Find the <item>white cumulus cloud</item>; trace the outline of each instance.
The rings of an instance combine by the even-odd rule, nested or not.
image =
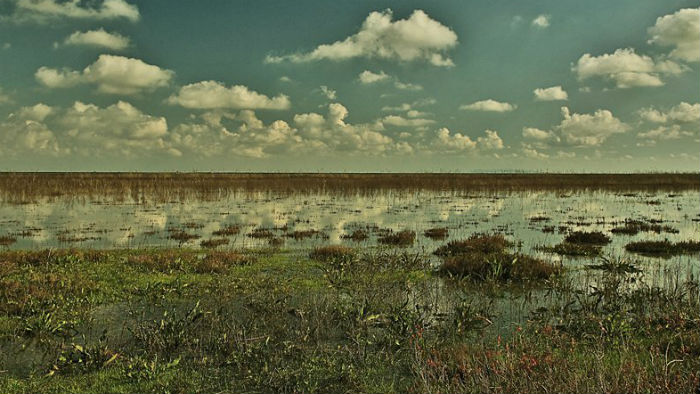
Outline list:
[[[567,92],[563,90],[562,86],[555,86],[548,88],[538,88],[534,90],[535,101],[552,101],[567,100],[568,96]]]
[[[366,70],[359,74],[358,79],[362,84],[371,84],[390,79],[390,76],[383,71],[380,71],[378,74],[368,70]]]
[[[84,32],[76,31],[66,38],[63,43],[64,45],[81,46],[89,46],[105,48],[112,50],[123,50],[130,46],[130,39],[117,33],[110,33],[101,28],[97,30],[91,30]]]
[[[651,37],[649,43],[665,46],[674,47],[669,56],[678,59],[690,62],[696,62],[700,61],[700,8],[688,8],[682,9],[673,14],[667,15],[657,18],[655,25],[649,28],[648,32]]]
[[[65,69],[59,70],[46,67],[41,67],[35,74],[37,81],[50,88],[63,88],[85,83],[96,85],[99,92],[111,94],[121,94],[128,95],[151,90],[168,85],[174,74],[172,71],[163,69],[157,66],[148,64],[139,59],[130,58],[112,55],[100,55],[97,61],[85,68],[82,72]]]
[[[690,104],[682,101],[681,103],[671,108],[667,111],[663,112],[652,107],[648,108],[644,108],[639,111],[639,115],[643,120],[654,123],[661,123],[672,122],[683,123],[700,122],[700,103]]]
[[[551,16],[542,14],[533,19],[531,23],[534,27],[542,29],[549,27],[550,23],[550,17]]]
[[[215,109],[219,108],[242,109],[263,109],[284,110],[289,108],[291,104],[289,98],[285,95],[279,95],[274,97],[270,97],[251,90],[247,87],[242,85],[236,85],[228,87],[221,83],[216,81],[203,81],[190,84],[182,87],[177,94],[172,95],[167,99],[168,103],[194,109]]]
[[[581,56],[572,68],[580,81],[596,77],[603,78],[615,83],[617,88],[645,87],[652,87],[665,85],[660,76],[667,75],[676,75],[684,72],[686,68],[669,60],[662,60],[656,61],[649,56],[637,54],[633,48],[617,49],[614,53],[595,56],[588,53]]]
[[[33,21],[38,22],[45,22],[49,20],[58,20],[64,18],[92,20],[100,20],[123,19],[134,22],[140,20],[140,15],[138,7],[123,0],[104,0],[100,2],[87,2],[79,0],[57,1],[59,0],[9,0],[10,4],[14,5],[13,12],[4,18],[19,22]]]
[[[540,146],[562,144],[570,146],[587,147],[596,147],[602,145],[607,139],[616,134],[624,133],[630,129],[630,126],[619,120],[608,110],[600,109],[591,114],[583,114],[571,113],[568,107],[562,107],[561,111],[563,119],[559,125],[553,127],[552,130],[544,130],[528,127],[523,128],[523,137],[527,139],[536,141]]]
[[[514,110],[518,107],[516,105],[505,102],[499,102],[492,99],[488,99],[486,100],[478,101],[473,103],[460,106],[460,110],[480,111],[489,112],[509,112]]]
[[[444,55],[446,51],[456,46],[458,42],[457,35],[450,28],[431,18],[423,10],[416,10],[406,19],[392,21],[393,15],[392,10],[387,10],[380,12],[376,11],[369,14],[358,32],[341,41],[319,46],[311,52],[279,56],[268,56],[265,62],[274,63],[286,60],[297,63],[321,60],[330,60],[337,61],[360,57],[372,58],[393,59],[401,61],[411,61],[422,60],[436,66],[449,67],[454,65],[453,61]]]

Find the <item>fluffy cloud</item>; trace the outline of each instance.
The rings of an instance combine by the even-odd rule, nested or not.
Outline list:
[[[400,116],[391,115],[383,118],[382,123],[386,125],[401,127],[421,127],[429,125],[435,123],[434,120],[415,117],[410,118],[412,119],[407,119]]]
[[[522,132],[523,137],[527,139],[538,141],[558,141],[558,137],[551,131],[547,131],[543,130],[537,128],[525,127]]]
[[[336,90],[331,89],[324,85],[323,84],[320,88],[321,92],[326,98],[330,100],[334,100],[337,98],[337,94]]]
[[[644,132],[640,132],[637,137],[646,141],[641,145],[648,146],[653,146],[657,140],[670,140],[693,136],[697,131],[697,124],[700,120],[700,103],[692,104],[683,102],[665,111],[661,111],[652,107],[642,109],[638,112],[643,121],[653,123],[664,124],[654,129]],[[692,127],[693,132],[685,128]]]
[[[128,156],[154,151],[168,151],[169,147],[165,139],[168,133],[168,126],[165,118],[145,114],[127,102],[120,101],[115,104],[102,108],[95,105],[76,102],[57,119],[57,123],[69,139],[73,151],[80,154],[89,155],[97,153],[118,154]]]
[[[468,136],[461,133],[456,133],[452,134],[448,128],[441,128],[436,131],[435,137],[426,150],[436,153],[444,153],[449,154],[485,151],[500,150],[504,148],[503,142],[496,131],[489,130],[485,130],[485,136],[479,137],[475,141]]]
[[[503,140],[499,137],[496,131],[489,130],[485,130],[485,137],[477,137],[477,142],[478,146],[485,150],[499,150],[504,148]]]
[[[66,38],[63,43],[64,45],[83,46],[89,46],[106,48],[112,50],[122,50],[127,48],[130,44],[130,39],[119,34],[107,32],[103,29],[97,29],[84,32],[76,31]]]
[[[660,111],[652,107],[642,109],[638,112],[641,118],[646,121],[654,123],[664,123],[668,122],[689,123],[700,121],[700,103],[692,104],[681,102],[681,103],[671,108],[666,112]]]
[[[402,90],[419,91],[423,89],[424,88],[420,85],[411,83],[405,83],[398,80],[394,81],[394,86],[398,89]]]
[[[523,144],[521,151],[525,157],[538,160],[544,160],[549,158],[550,156],[547,154],[539,151],[534,147],[528,144]]]
[[[13,12],[5,18],[20,22],[31,21],[44,22],[51,19],[59,19],[64,18],[98,20],[119,19],[124,19],[134,22],[139,20],[140,14],[137,7],[123,0],[105,0],[101,2],[90,2],[91,6],[87,6],[85,1],[77,0],[59,1],[55,0],[8,0],[13,7]]]
[[[449,67],[454,65],[453,61],[443,53],[457,45],[457,36],[451,29],[432,19],[423,10],[415,10],[408,19],[392,21],[393,14],[391,10],[386,10],[382,12],[371,12],[357,33],[343,40],[328,44],[321,45],[309,53],[295,54],[280,57],[268,56],[265,62],[274,63],[288,60],[297,63],[313,61],[326,59],[336,61],[360,57],[372,58],[395,59],[401,61],[409,61],[424,60],[435,66]]]
[[[226,113],[206,113],[201,115],[201,122],[181,124],[175,128],[172,138],[174,148],[182,152],[208,156],[221,155],[232,155],[256,158],[263,158],[278,154],[307,154],[311,152],[318,155],[343,153],[347,154],[380,155],[391,152],[396,153],[410,153],[414,148],[405,142],[397,142],[382,133],[384,125],[380,122],[365,124],[354,124],[346,122],[349,112],[342,104],[333,103],[328,106],[327,114],[309,113],[295,115],[292,124],[279,120],[266,125],[249,110],[242,110],[236,114]]]
[[[609,110],[598,110],[591,114],[571,114],[567,107],[562,107],[562,115],[564,118],[560,124],[554,128],[568,144],[582,146],[599,146],[611,136],[615,134],[626,132],[630,127],[615,117]]]
[[[374,73],[370,71],[366,70],[359,74],[358,79],[362,84],[372,84],[385,81],[394,80],[393,84],[397,89],[404,90],[419,91],[423,89],[421,85],[410,83],[406,83],[402,82],[396,78],[389,75],[381,71],[378,73]]]
[[[378,72],[380,73],[376,73],[366,70],[359,74],[358,79],[362,84],[371,84],[386,80],[391,77],[383,71]]]
[[[567,92],[563,90],[561,86],[556,86],[548,88],[538,88],[533,91],[536,101],[550,101],[567,100],[568,96]]]
[[[54,156],[60,154],[61,150],[54,134],[42,121],[53,112],[53,108],[41,103],[30,107],[22,107],[16,112],[10,114],[6,120],[0,123],[0,157],[14,157],[29,153],[35,154],[37,153]]]
[[[474,150],[476,147],[476,142],[472,140],[469,136],[459,133],[451,134],[450,130],[446,128],[441,128],[436,133],[436,137],[432,144],[432,149],[445,153],[457,153]]]
[[[405,150],[405,148],[394,142],[393,139],[381,133],[383,126],[380,122],[369,124],[350,124],[345,121],[349,113],[346,107],[338,103],[331,103],[328,108],[328,112],[325,117],[317,113],[299,114],[294,116],[294,124],[298,127],[300,135],[307,139],[317,141],[317,145],[324,145],[333,150],[341,152],[360,152],[370,154],[383,154],[387,152]]]
[[[305,143],[296,130],[286,122],[278,120],[266,125],[250,110],[242,110],[237,113],[229,113],[211,112],[200,115],[203,122],[180,124],[174,131],[171,139],[174,148],[185,153],[202,156],[228,155],[252,158],[264,158],[276,154],[299,153],[308,149],[319,148],[311,143]],[[230,125],[224,125],[224,118]]]
[[[500,102],[490,99],[486,100],[480,101],[460,106],[460,110],[482,111],[489,112],[509,112],[514,110],[518,107],[516,105],[505,102]]]
[[[648,32],[651,37],[649,43],[672,47],[674,48],[670,53],[670,57],[690,62],[695,62],[700,61],[700,9],[696,8],[692,9],[682,9],[673,14],[667,15],[657,18],[655,25],[649,28]]]
[[[168,85],[175,72],[162,69],[157,66],[148,64],[139,59],[110,55],[100,55],[97,61],[87,67],[81,72],[66,69],[60,70],[45,67],[41,67],[35,74],[37,81],[50,88],[63,88],[85,83],[96,84],[99,92],[111,94],[121,94],[128,95],[151,90]]]
[[[689,132],[682,131],[680,125],[673,125],[669,126],[661,126],[655,129],[646,132],[642,132],[637,135],[638,138],[649,140],[669,140],[678,139],[684,136],[692,136],[693,134]]]
[[[89,157],[107,156],[124,157],[146,156],[156,154],[177,155],[181,153],[173,148],[170,139],[166,118],[145,114],[127,102],[120,101],[105,108],[76,101],[70,108],[50,107],[41,103],[30,107],[24,107],[9,116],[5,122],[0,123],[0,144],[8,150],[0,153],[6,155],[21,155],[24,151],[51,156],[78,155]]]
[[[543,29],[549,27],[550,23],[550,17],[551,16],[542,14],[533,19],[531,25],[537,28]]]
[[[534,128],[527,127],[523,129],[523,137],[538,142],[540,146],[557,144],[562,143],[570,146],[591,147],[600,146],[611,136],[619,133],[623,133],[629,130],[629,126],[613,116],[611,112],[607,110],[598,110],[591,114],[581,114],[571,113],[567,107],[562,107],[561,111],[563,118],[562,122],[551,130],[547,131]]]
[[[188,108],[199,109],[219,109],[223,108],[238,109],[263,109],[284,110],[290,108],[290,102],[288,97],[284,95],[279,95],[271,98],[262,94],[252,91],[248,87],[241,85],[236,85],[229,88],[220,82],[212,81],[203,81],[187,85],[181,88],[178,93],[173,95],[168,98],[168,103]]]
[[[614,53],[595,56],[587,53],[582,56],[572,68],[580,81],[596,77],[604,78],[615,83],[616,87],[623,88],[650,86],[660,86],[664,84],[660,77],[664,75],[675,75],[684,72],[685,68],[669,60],[661,61],[655,61],[649,56],[637,54],[631,47],[624,49],[617,49]]]

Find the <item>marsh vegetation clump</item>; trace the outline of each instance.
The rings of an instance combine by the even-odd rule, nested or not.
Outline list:
[[[449,231],[448,233],[448,228],[444,227],[438,227],[436,228],[431,228],[424,231],[424,236],[433,240],[441,240],[447,238]]]
[[[221,246],[229,244],[230,240],[227,238],[212,238],[207,240],[203,240],[200,242],[200,246],[204,248],[211,248],[213,249],[218,247]]]
[[[588,257],[593,256],[597,256],[601,254],[602,250],[601,246],[597,245],[562,242],[562,243],[552,246],[547,246],[543,245],[535,246],[535,250],[536,250],[548,253],[553,253],[564,256]]]
[[[314,237],[323,238],[329,237],[324,233],[314,229],[310,229],[308,230],[294,230],[296,231],[286,233],[285,235],[287,238],[291,238],[298,241],[308,238]]]
[[[240,226],[238,225],[233,224],[229,224],[217,230],[213,231],[212,235],[217,236],[229,236],[238,235],[240,232]]]
[[[626,251],[652,256],[668,256],[697,253],[700,252],[700,242],[696,241],[686,241],[672,242],[668,240],[661,241],[640,241],[628,243],[625,247]]]
[[[622,226],[617,226],[609,231],[614,234],[635,235],[641,232],[653,232],[658,234],[663,232],[668,233],[675,234],[679,233],[679,230],[671,226],[665,225],[661,225],[657,223],[650,223],[638,220],[626,220]]]
[[[416,235],[415,231],[409,230],[404,230],[397,232],[389,232],[383,235],[378,238],[378,242],[381,244],[404,247],[412,245],[416,239]]]
[[[368,239],[369,237],[369,232],[365,229],[355,229],[349,234],[344,234],[340,237],[343,239],[347,239],[356,242],[360,242]]]
[[[190,241],[201,238],[198,234],[192,234],[180,229],[170,229],[169,232],[168,238],[174,240],[178,241],[180,244],[189,242]]]
[[[434,255],[445,257],[474,253],[490,254],[504,251],[508,247],[512,246],[512,243],[506,239],[504,235],[499,233],[477,233],[464,240],[458,240],[452,241],[445,245],[441,246],[434,251]]]
[[[437,249],[434,254],[442,257],[442,264],[438,271],[451,276],[464,277],[479,281],[518,281],[546,279],[560,272],[560,267],[537,258],[518,253],[511,253],[508,249],[512,244],[501,234],[476,234],[467,239],[451,242]]]
[[[16,237],[11,236],[7,235],[3,235],[1,236],[0,237],[0,246],[9,246],[13,244],[17,241]]]
[[[310,258],[321,262],[327,262],[335,260],[347,259],[354,258],[357,254],[355,250],[346,246],[340,245],[328,245],[314,248],[309,255]]]
[[[256,239],[267,239],[274,238],[275,234],[269,229],[263,228],[256,228],[251,232],[247,234],[248,237]]]
[[[610,237],[599,231],[586,232],[582,231],[575,231],[570,233],[565,237],[564,242],[572,244],[594,245],[598,245],[600,246],[608,244],[612,241]]]

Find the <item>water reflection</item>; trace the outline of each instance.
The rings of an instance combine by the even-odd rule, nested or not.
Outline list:
[[[643,220],[663,223],[676,229],[677,233],[642,232],[633,236],[616,235],[604,251],[608,253],[622,253],[624,244],[633,240],[663,239],[676,240],[700,239],[700,225],[698,211],[700,197],[693,191],[673,194],[651,193],[624,194],[604,191],[567,193],[544,191],[497,193],[415,192],[387,191],[370,195],[324,194],[287,195],[264,192],[237,193],[217,201],[205,201],[194,199],[155,204],[143,204],[136,201],[108,201],[103,198],[85,201],[45,199],[34,203],[20,205],[0,202],[0,234],[17,239],[7,247],[14,249],[31,249],[74,246],[96,248],[172,247],[176,246],[199,247],[201,241],[215,237],[213,233],[227,226],[239,226],[240,233],[229,236],[228,247],[243,248],[266,246],[270,237],[254,238],[249,235],[256,229],[267,229],[275,238],[283,239],[286,249],[304,249],[323,243],[354,243],[342,237],[359,228],[369,229],[369,238],[360,244],[365,247],[376,245],[379,230],[414,230],[418,236],[413,248],[430,251],[446,240],[432,240],[422,235],[427,228],[448,227],[448,240],[462,238],[477,232],[499,231],[516,241],[522,241],[523,251],[534,253],[533,246],[559,243],[568,231],[579,230],[607,232],[626,220]],[[290,237],[294,231],[318,230],[317,234],[307,237]],[[173,231],[181,231],[192,236],[189,240],[172,237]]]

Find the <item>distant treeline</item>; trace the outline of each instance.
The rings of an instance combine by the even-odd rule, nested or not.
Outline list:
[[[360,193],[390,190],[477,191],[577,190],[636,191],[656,191],[661,190],[676,191],[700,189],[700,173],[572,174],[538,173],[324,173],[61,173],[0,173],[0,193],[5,202],[31,201],[43,197],[101,197],[143,199],[165,201],[184,198],[216,198],[235,192],[315,193],[320,192]]]

